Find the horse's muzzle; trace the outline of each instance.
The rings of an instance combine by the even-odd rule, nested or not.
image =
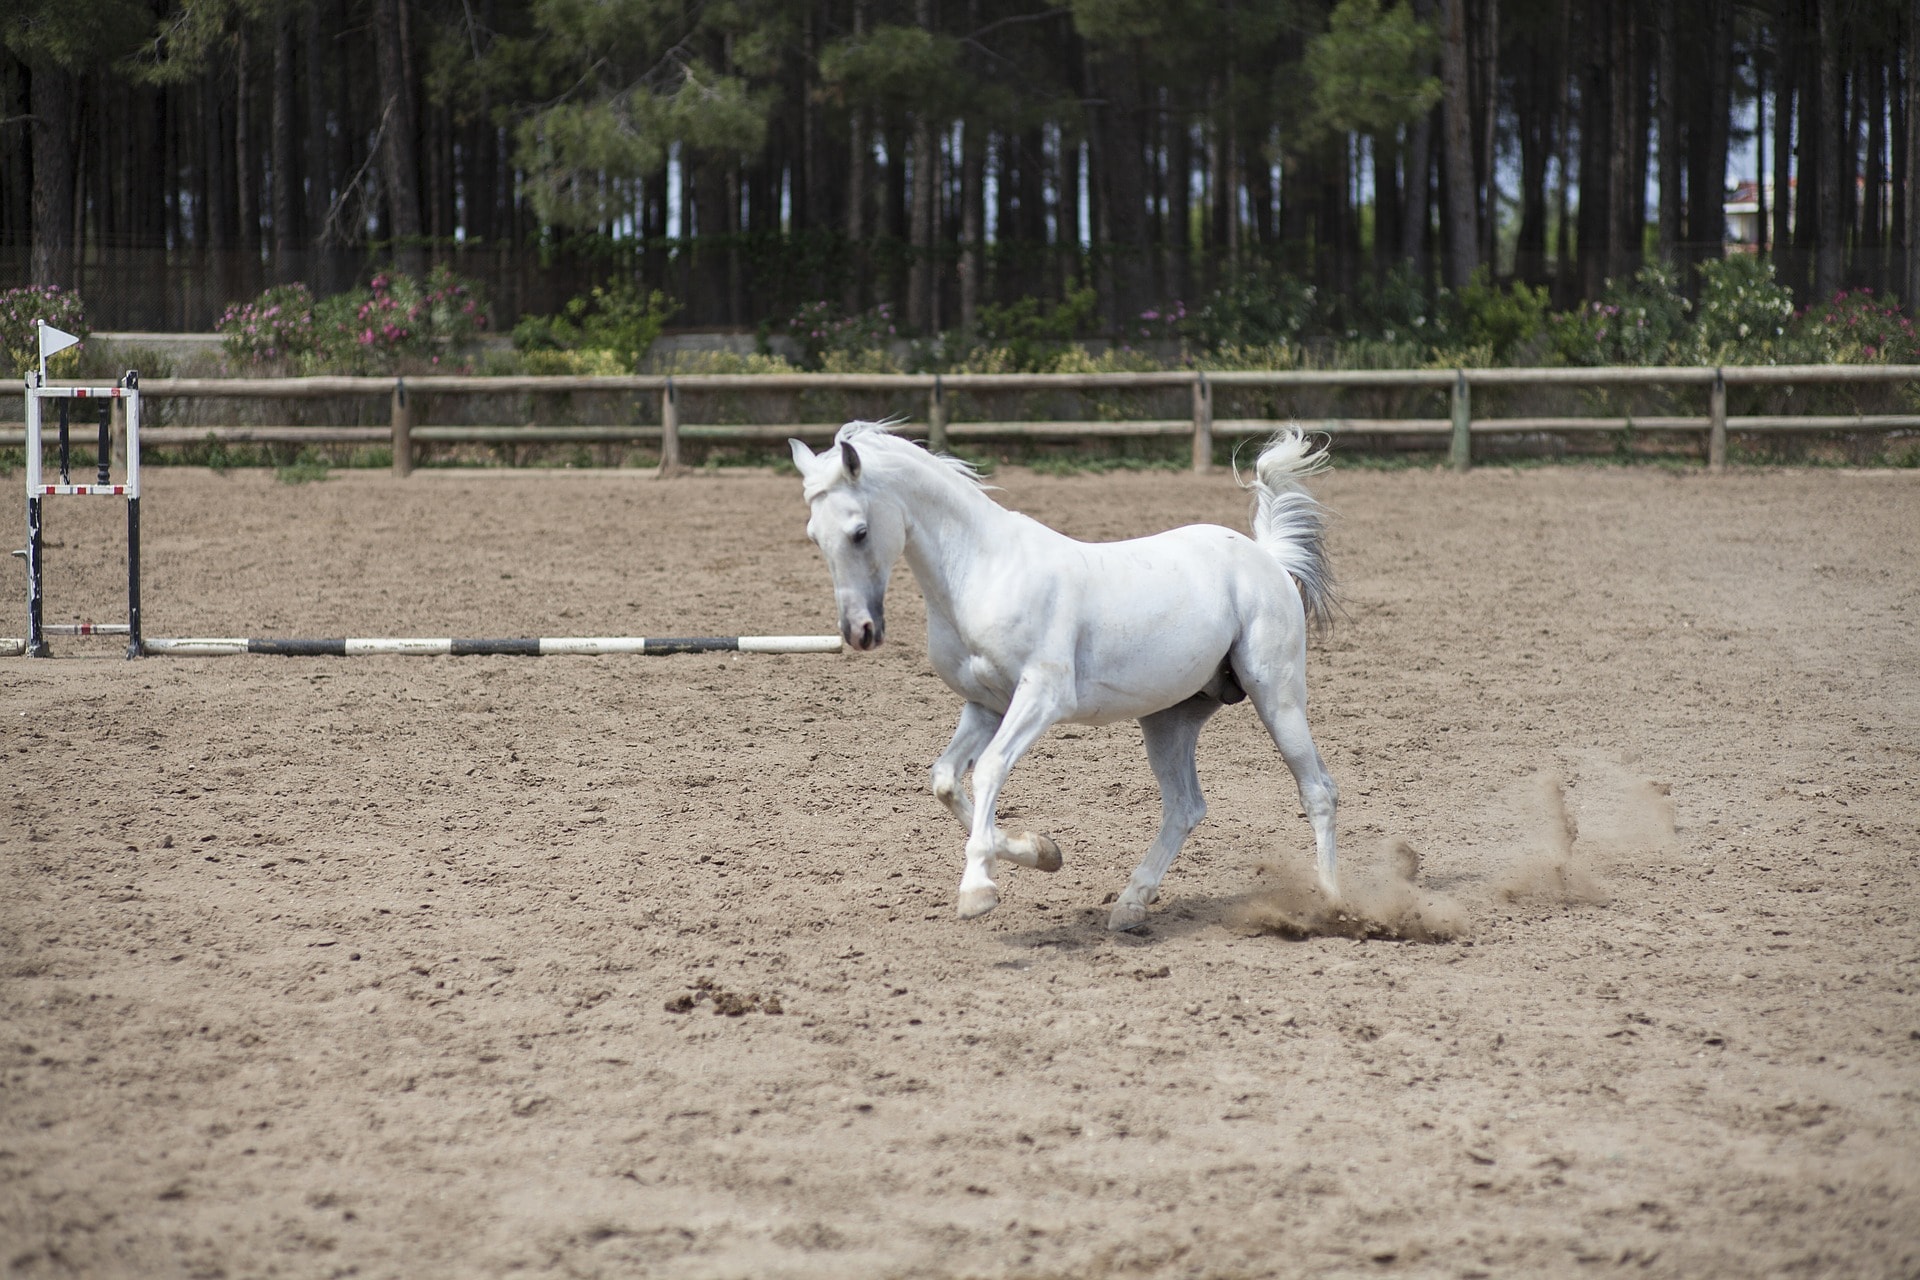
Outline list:
[[[877,614],[872,616],[857,619],[847,618],[842,620],[841,629],[843,639],[851,647],[860,651],[869,651],[880,646],[884,638],[884,618]]]

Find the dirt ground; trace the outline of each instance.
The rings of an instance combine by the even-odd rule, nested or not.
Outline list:
[[[1065,848],[1062,873],[1012,873],[994,916],[952,918],[964,836],[925,788],[958,706],[926,665],[918,592],[903,566],[890,601],[891,642],[875,655],[600,658],[120,659],[114,642],[60,641],[55,661],[0,660],[6,799],[0,863],[0,1265],[13,1277],[996,1277],[1622,1274],[1655,1277],[1920,1276],[1920,472],[1732,473],[1573,467],[1469,473],[1339,469],[1321,479],[1346,612],[1312,656],[1313,727],[1342,792],[1343,867],[1362,917],[1326,921],[1304,890],[1312,844],[1289,778],[1244,703],[1217,718],[1200,751],[1211,808],[1142,934],[1111,936],[1103,920],[1158,818],[1135,728],[1055,730],[1015,772],[1006,809]],[[150,472],[144,526],[149,635],[676,635],[832,631],[831,595],[793,475],[432,472],[283,485],[269,473]],[[1228,475],[1007,473],[1001,500],[1092,540],[1246,515]],[[49,507],[50,621],[116,617],[120,506],[70,500]],[[0,590],[23,603],[24,573],[9,559]]]

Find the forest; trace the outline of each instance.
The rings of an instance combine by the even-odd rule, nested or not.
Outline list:
[[[0,22],[0,285],[55,285],[83,293],[95,328],[206,331],[230,305],[296,280],[324,298],[388,270],[419,279],[438,266],[476,283],[500,328],[605,284],[664,293],[677,326],[783,329],[803,315],[879,316],[908,335],[972,329],[985,314],[1063,316],[1088,334],[1121,336],[1211,304],[1252,318],[1310,303],[1333,317],[1392,296],[1516,281],[1571,309],[1651,262],[1669,263],[1682,291],[1698,288],[1696,266],[1728,255],[1730,176],[1751,175],[1737,251],[1761,254],[1801,305],[1851,288],[1920,299],[1920,213],[1908,193],[1920,156],[1920,6],[1873,0],[1042,0],[13,0]]]

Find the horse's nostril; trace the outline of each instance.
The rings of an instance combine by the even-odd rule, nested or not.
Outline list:
[[[861,645],[862,649],[872,647],[874,640],[874,629],[871,622],[862,623],[861,634]]]

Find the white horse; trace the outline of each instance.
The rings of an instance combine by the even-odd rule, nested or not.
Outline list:
[[[1188,526],[1141,539],[1102,544],[1080,543],[993,502],[971,467],[887,433],[886,424],[851,422],[836,434],[837,447],[817,455],[799,440],[789,441],[810,510],[807,532],[827,560],[835,588],[841,635],[854,649],[871,650],[885,639],[884,599],[893,566],[904,552],[926,599],[929,656],[941,679],[965,701],[957,728],[931,772],[932,792],[970,831],[957,905],[961,919],[983,915],[998,906],[997,858],[1053,872],[1061,866],[1060,848],[1047,835],[1004,833],[995,822],[996,802],[1012,766],[1051,725],[1138,719],[1162,797],[1163,825],[1111,912],[1107,927],[1118,932],[1141,926],[1167,871],[1206,811],[1194,763],[1199,732],[1221,705],[1250,699],[1298,784],[1316,839],[1319,881],[1330,900],[1336,897],[1335,787],[1310,736],[1305,712],[1308,622],[1325,623],[1333,601],[1320,506],[1299,484],[1328,463],[1297,429],[1275,437],[1258,454],[1252,481],[1254,538],[1217,525]],[[971,801],[961,780],[972,769]]]

